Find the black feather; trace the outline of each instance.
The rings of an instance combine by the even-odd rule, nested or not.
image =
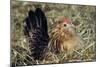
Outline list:
[[[45,15],[43,11],[39,8],[38,7],[35,11],[35,12],[31,10],[28,12],[28,16],[25,20],[25,24],[26,24],[24,27],[25,35],[28,36],[30,44],[28,45],[30,45],[30,49],[32,54],[31,54],[34,58],[35,59],[40,60],[38,59],[43,59],[45,54],[45,49],[47,48],[49,40],[48,29],[47,24],[47,20]]]
[[[29,24],[31,28],[31,29],[35,29],[36,27],[36,21],[37,23],[36,19],[37,19],[35,14],[34,11],[30,10],[28,14],[28,20],[29,18],[28,22],[29,20]]]
[[[47,24],[47,20],[45,15],[43,11],[39,8],[37,8],[35,12],[35,13],[37,17],[39,22],[38,23],[38,24],[41,28],[44,35],[47,35],[48,31]]]

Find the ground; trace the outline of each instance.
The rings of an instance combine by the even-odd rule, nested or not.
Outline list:
[[[11,63],[15,65],[27,65],[38,64],[42,64],[59,63],[74,62],[89,61],[95,61],[96,59],[96,7],[92,5],[81,5],[67,4],[45,3],[28,2],[16,1],[12,1],[11,4]],[[76,26],[76,30],[79,35],[80,35],[84,42],[85,46],[85,47],[80,50],[73,52],[70,56],[66,53],[54,54],[52,52],[48,52],[48,56],[42,61],[37,61],[33,59],[32,58],[30,55],[30,51],[29,49],[28,42],[27,42],[23,32],[23,26],[24,20],[27,15],[27,14],[30,9],[34,10],[38,7],[40,8],[45,12],[48,22],[48,33],[51,30],[53,25],[55,25],[57,20],[59,20],[59,18],[64,17],[62,16],[69,18],[74,22],[72,23]]]

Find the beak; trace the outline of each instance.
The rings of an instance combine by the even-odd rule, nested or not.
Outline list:
[[[74,24],[70,24],[73,25],[71,26],[75,28],[75,25]]]

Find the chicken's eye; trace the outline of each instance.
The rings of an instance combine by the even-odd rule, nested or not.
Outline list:
[[[68,25],[64,24],[64,28],[65,27]]]

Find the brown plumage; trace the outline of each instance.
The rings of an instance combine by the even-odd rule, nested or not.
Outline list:
[[[79,35],[76,33],[75,28],[75,27],[72,23],[72,21],[71,21],[67,18],[63,20],[60,20],[58,24],[50,31],[50,37],[49,46],[51,51],[56,53],[63,52],[69,52],[75,50],[81,49],[83,45],[83,42]]]

